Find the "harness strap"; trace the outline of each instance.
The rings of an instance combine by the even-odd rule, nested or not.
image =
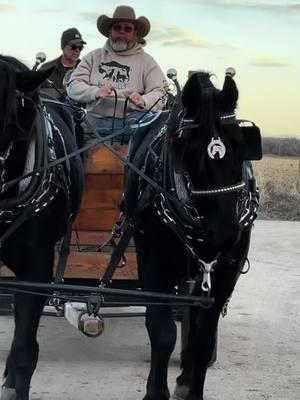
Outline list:
[[[70,252],[70,246],[72,234],[72,227],[73,219],[71,214],[68,219],[67,225],[66,232],[63,238],[59,251],[59,260],[57,265],[55,277],[53,282],[56,283],[62,283],[63,281],[64,274],[66,269],[67,262]]]
[[[190,181],[187,186],[193,196],[205,196],[222,194],[229,193],[243,189],[245,186],[245,182],[243,181],[235,184],[217,188],[215,189],[206,189],[208,190],[196,189],[192,188],[191,183]]]
[[[17,230],[26,220],[30,218],[32,214],[31,213],[29,209],[26,209],[9,227],[5,232],[0,238],[0,250],[2,247],[3,242]]]
[[[133,235],[134,231],[134,225],[129,223],[128,223],[125,229],[123,230],[122,235],[117,245],[113,241],[113,251],[111,255],[110,261],[102,277],[100,282],[100,286],[106,286],[110,284],[115,271],[119,266],[119,264],[126,250]],[[112,244],[111,240],[110,243]]]
[[[100,136],[92,127],[92,131],[98,138],[97,142],[90,143],[85,146],[51,162],[47,164],[47,167],[43,166],[39,167],[35,169],[29,173],[25,174],[22,176],[5,183],[0,184],[1,191],[5,191],[9,189],[21,181],[31,176],[38,176],[46,170],[56,166],[91,149],[101,144],[105,145],[104,142],[115,137],[120,135],[128,130],[128,128],[124,128],[104,137]],[[87,124],[91,129],[91,125],[86,121]],[[119,158],[118,153],[115,153]]]

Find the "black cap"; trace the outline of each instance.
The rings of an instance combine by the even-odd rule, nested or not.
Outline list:
[[[83,44],[87,44],[86,43],[82,38],[82,36],[79,31],[75,28],[71,28],[66,30],[62,33],[61,40],[61,49],[63,49],[70,41],[75,40],[81,40],[79,41]]]

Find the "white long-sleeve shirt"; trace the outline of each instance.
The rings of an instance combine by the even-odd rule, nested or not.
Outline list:
[[[158,102],[152,110],[157,111],[163,108],[165,104],[165,91],[166,79],[161,69],[154,59],[144,51],[141,45],[137,44],[131,49],[124,52],[114,52],[107,41],[104,47],[96,49],[85,56],[71,75],[67,88],[68,97],[76,101],[87,104],[87,111],[95,116],[102,117],[112,117],[114,112],[115,102],[115,97],[113,93],[109,96],[100,100],[96,100],[96,96],[103,85],[111,84],[116,88],[117,94],[117,98],[116,117],[123,117],[124,110],[125,94],[129,91],[135,91],[141,94],[145,102],[145,109],[149,109],[154,103]],[[127,114],[133,111],[140,110],[132,103],[128,101]]]

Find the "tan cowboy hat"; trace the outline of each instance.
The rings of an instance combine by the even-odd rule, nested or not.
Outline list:
[[[128,6],[120,6],[115,9],[112,19],[105,15],[100,15],[97,20],[97,27],[100,33],[109,38],[109,32],[112,25],[116,22],[125,22],[125,21],[133,23],[136,28],[138,36],[143,38],[149,33],[151,26],[150,21],[146,17],[142,16],[136,18],[135,12],[133,8]]]

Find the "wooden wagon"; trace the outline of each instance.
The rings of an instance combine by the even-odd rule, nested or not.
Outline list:
[[[111,251],[109,247],[104,246],[101,251],[97,251],[97,247],[107,242],[111,235],[112,229],[119,217],[120,211],[120,206],[124,185],[124,164],[114,156],[107,148],[100,146],[89,151],[86,167],[85,189],[83,199],[82,206],[74,226],[72,241],[72,250],[69,258],[65,276],[67,278],[94,279],[98,279],[102,277],[109,262]],[[122,268],[117,268],[114,275],[114,279],[126,281],[137,279],[136,258],[132,242],[126,254],[126,266]],[[113,144],[114,148],[124,156],[127,154],[127,145]]]

